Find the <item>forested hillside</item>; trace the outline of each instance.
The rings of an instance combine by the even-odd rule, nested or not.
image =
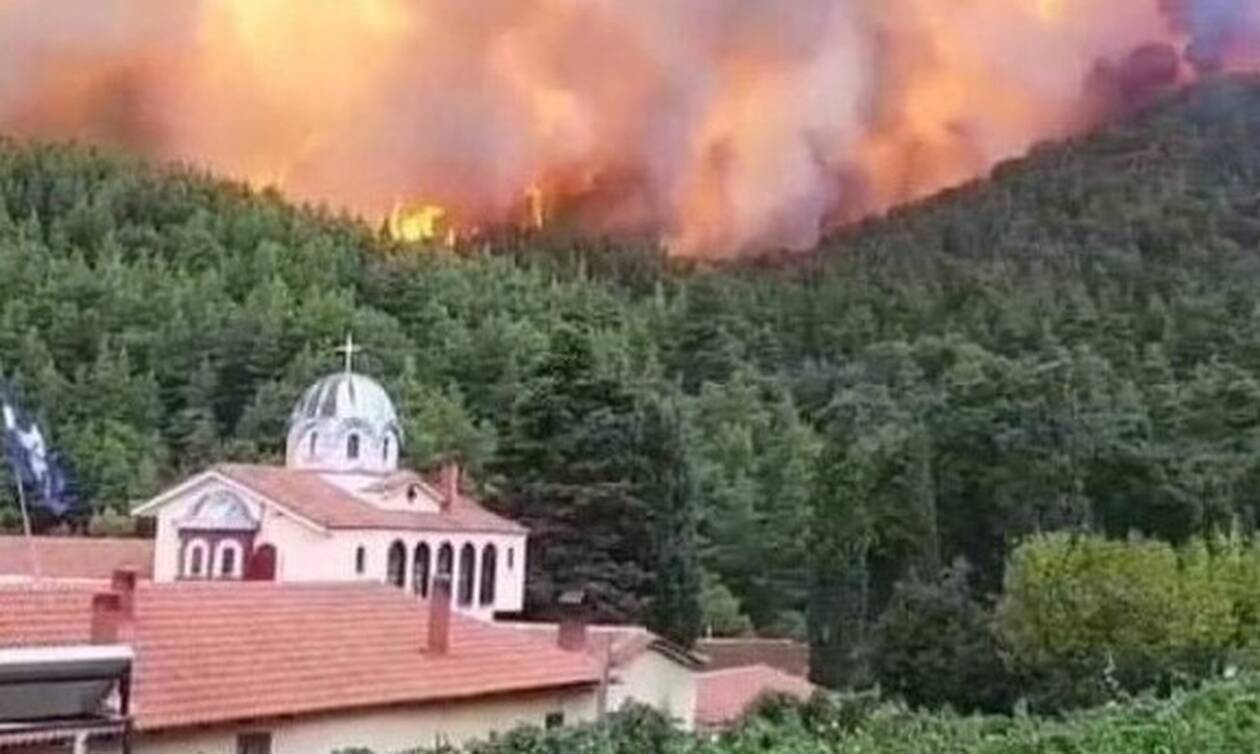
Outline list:
[[[473,468],[493,504],[535,528],[531,604],[543,610],[560,586],[586,584],[609,619],[644,618],[683,639],[698,628],[692,594],[703,591],[703,624],[721,632],[802,633],[811,610],[817,654],[838,682],[863,677],[874,630],[900,579],[933,579],[942,566],[966,559],[969,589],[981,599],[999,590],[1011,546],[1030,533],[1064,527],[1123,535],[1134,530],[1178,543],[1213,529],[1255,526],[1260,482],[1260,81],[1233,80],[1200,86],[1127,123],[1000,167],[992,179],[846,231],[808,257],[701,267],[667,260],[658,248],[570,237],[560,228],[478,242],[451,254],[393,243],[372,228],[184,169],[155,170],[118,156],[65,146],[0,145],[0,364],[72,458],[93,511],[120,511],[187,472],[219,459],[278,459],[287,416],[302,387],[338,363],[332,349],[348,329],[368,348],[356,364],[388,385],[404,411],[410,461],[419,466],[455,454]],[[0,494],[10,527],[13,507],[6,483]]]

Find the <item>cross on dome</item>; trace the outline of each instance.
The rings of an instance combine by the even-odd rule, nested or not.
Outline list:
[[[345,344],[337,347],[335,351],[344,355],[345,371],[348,374],[352,373],[353,359],[354,354],[364,349],[355,345],[351,333],[347,331]]]

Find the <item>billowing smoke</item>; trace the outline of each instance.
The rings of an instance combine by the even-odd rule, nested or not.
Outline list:
[[[658,235],[681,253],[722,254],[779,247],[807,248],[829,227],[974,177],[1037,141],[1077,131],[1206,71],[1250,67],[1260,43],[1260,0],[431,0],[0,0],[0,131],[114,144],[159,159],[181,159],[379,218],[403,201],[439,204],[464,226],[518,222],[526,205],[537,218],[598,232]]]

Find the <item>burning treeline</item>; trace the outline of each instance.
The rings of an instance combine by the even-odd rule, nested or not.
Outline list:
[[[114,144],[156,158],[189,160],[297,195],[392,219],[403,235],[436,237],[468,227],[559,221],[593,233],[658,235],[680,253],[726,254],[748,249],[809,247],[826,228],[969,178],[1042,139],[1078,131],[1210,69],[1247,68],[1260,61],[1260,0],[443,0],[0,0],[0,131]]]

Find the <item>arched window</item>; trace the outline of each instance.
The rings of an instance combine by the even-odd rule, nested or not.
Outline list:
[[[429,591],[430,549],[426,543],[422,542],[416,546],[414,553],[412,583],[414,593],[422,597],[427,597]]]
[[[453,572],[453,550],[452,546],[449,542],[441,545],[438,552],[436,574],[450,577]]]
[[[213,577],[228,579],[236,578],[238,574],[238,569],[242,561],[242,549],[240,543],[234,540],[224,540],[217,545],[215,556],[215,564]]]
[[[389,458],[390,442],[390,438],[386,437],[383,442],[382,447],[382,460],[387,462]]]
[[[318,432],[311,432],[309,439],[309,447],[308,451],[309,455],[313,457],[316,453],[318,438]]]
[[[458,597],[458,603],[462,606],[472,605],[474,590],[474,576],[476,553],[472,544],[465,544],[460,550]]]
[[[514,554],[515,550],[514,547],[509,547],[507,554],[507,566],[509,571],[514,570]]]
[[[355,460],[359,458],[360,446],[360,439],[358,434],[350,434],[347,439],[347,449],[346,453],[349,460]]]
[[[488,544],[483,548],[482,555],[479,601],[482,606],[491,605],[495,601],[497,549],[493,544]]]
[[[400,541],[395,541],[389,548],[387,560],[387,582],[401,589],[405,586],[407,553],[405,545]]]
[[[205,574],[208,547],[203,540],[198,539],[189,543],[185,551],[184,568],[184,577],[191,579],[203,578]]]
[[[366,568],[366,550],[364,546],[361,545],[357,547],[355,555],[355,571],[357,575],[364,575]]]

